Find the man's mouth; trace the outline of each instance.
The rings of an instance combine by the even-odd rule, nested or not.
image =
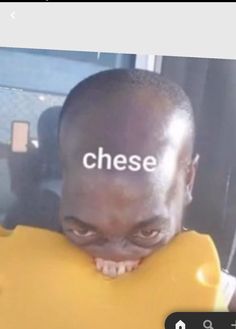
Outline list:
[[[105,260],[100,258],[96,258],[95,261],[97,270],[101,272],[105,275],[109,277],[115,278],[116,277],[132,271],[135,269],[136,269],[140,262],[140,260],[130,260],[118,262],[111,261],[109,260]]]

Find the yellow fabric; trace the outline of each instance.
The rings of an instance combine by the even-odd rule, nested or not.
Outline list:
[[[218,304],[220,280],[220,266],[216,250],[210,237],[193,232],[182,233],[167,246],[156,252],[145,260],[134,272],[126,274],[116,279],[107,278],[97,272],[92,259],[69,242],[63,235],[40,229],[18,226],[13,232],[1,230],[0,247],[0,328],[9,329],[124,329],[163,329],[166,316],[175,311],[205,311],[226,310],[223,305]]]
[[[0,237],[7,236],[11,234],[12,233],[11,230],[8,230],[4,228],[1,226],[0,227]]]

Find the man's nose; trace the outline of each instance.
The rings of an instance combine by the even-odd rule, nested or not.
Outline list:
[[[121,239],[115,239],[110,241],[109,241],[105,244],[103,249],[104,253],[103,259],[104,258],[108,259],[106,260],[111,260],[116,262],[128,260],[132,260],[134,259],[134,255],[132,254],[130,249],[126,242],[127,241],[125,241]]]

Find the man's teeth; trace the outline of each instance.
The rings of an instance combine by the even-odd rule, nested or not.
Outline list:
[[[138,265],[139,264],[139,260],[133,261],[113,262],[115,261],[104,260],[100,258],[96,258],[95,261],[97,270],[101,272],[105,275],[111,277],[115,277],[124,274],[124,273],[133,271]]]

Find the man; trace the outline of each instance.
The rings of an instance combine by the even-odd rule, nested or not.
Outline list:
[[[143,259],[159,248],[167,244],[183,230],[184,211],[192,200],[192,192],[199,156],[193,156],[194,126],[192,108],[188,98],[180,87],[164,79],[155,73],[139,70],[110,70],[90,77],[77,85],[68,96],[62,111],[59,134],[63,172],[63,189],[60,215],[64,232],[71,241],[94,257],[97,269],[107,276],[114,277],[135,269]],[[227,300],[230,301],[235,290],[235,281],[227,275],[223,275],[225,284],[231,286],[226,295]],[[230,310],[235,309],[232,300]]]

